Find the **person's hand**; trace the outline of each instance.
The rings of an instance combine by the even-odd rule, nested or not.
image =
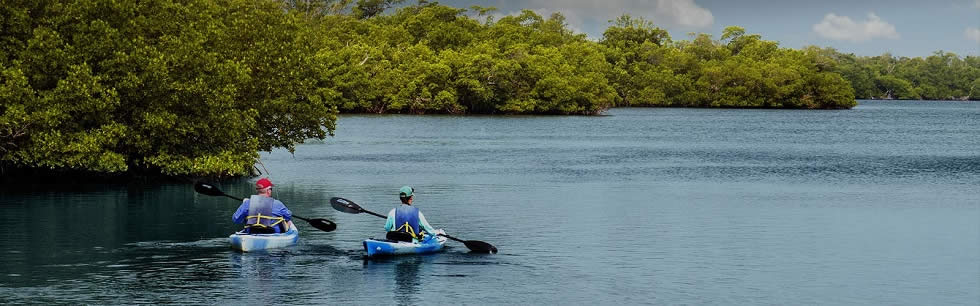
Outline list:
[[[445,231],[442,229],[437,229],[436,232],[437,236],[438,235],[440,234],[445,235]]]

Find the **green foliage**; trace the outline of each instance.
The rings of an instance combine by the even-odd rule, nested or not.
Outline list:
[[[546,18],[525,10],[521,15],[504,17],[500,21],[483,23],[466,16],[466,10],[425,3],[420,4],[403,8],[390,15],[379,15],[363,21],[344,20],[363,24],[351,27],[358,30],[341,35],[346,41],[342,44],[335,44],[320,52],[337,58],[327,75],[330,85],[339,92],[341,110],[350,112],[397,113],[531,113],[554,114],[596,114],[613,105],[618,98],[603,72],[610,67],[596,44],[587,42],[583,36],[573,34],[559,13]],[[486,14],[490,9],[477,8],[477,14]]]
[[[848,84],[812,55],[804,52],[781,48],[775,42],[765,41],[758,34],[747,35],[741,27],[728,27],[719,42],[704,33],[689,41],[673,41],[667,32],[647,20],[626,15],[617,18],[598,44],[571,32],[560,13],[545,17],[528,10],[495,20],[488,18],[482,23],[468,16],[467,10],[423,2],[400,9],[389,15],[377,15],[365,20],[352,19],[341,22],[353,30],[336,34],[343,43],[333,45],[326,51],[340,59],[329,73],[332,87],[340,92],[341,110],[346,112],[461,113],[595,114],[613,106],[765,107],[822,108],[848,108],[856,104]],[[484,17],[490,9],[476,7],[473,14]],[[332,22],[321,31],[334,32],[337,24]]]
[[[976,85],[980,79],[980,57],[974,56],[960,57],[952,53],[939,51],[925,58],[894,57],[889,54],[871,57],[859,57],[852,54],[842,54],[831,48],[821,49],[813,47],[809,49],[818,50],[822,56],[834,64],[833,71],[838,72],[851,83],[857,97],[863,99],[915,99],[938,100],[978,100],[977,91],[980,87]]]
[[[406,0],[358,0],[355,6],[352,10],[352,13],[355,18],[361,19],[370,18],[379,15],[385,10],[394,5],[404,2]]]
[[[604,41],[606,58],[614,66],[606,75],[621,97],[621,106],[741,107],[746,108],[849,108],[856,105],[853,92],[848,83],[837,74],[826,70],[819,57],[808,51],[779,48],[777,43],[762,40],[760,35],[747,35],[742,27],[727,27],[723,32],[722,41],[716,41],[706,34],[696,35],[693,40],[661,44],[648,37],[659,30],[644,22],[635,22],[625,15],[608,29]]]
[[[623,49],[634,48],[646,42],[652,43],[658,46],[663,46],[670,43],[671,39],[667,31],[657,27],[651,22],[641,17],[635,18],[629,15],[622,15],[612,22],[615,24],[605,30],[602,43],[608,46]]]
[[[338,14],[347,10],[353,1],[354,0],[277,0],[280,1],[284,9],[295,13],[313,17],[320,17],[330,15]]]
[[[0,163],[15,166],[113,173],[125,172],[158,173],[167,175],[220,176],[249,174],[259,150],[290,148],[308,138],[322,139],[332,132],[336,118],[334,102],[339,93],[324,87],[320,77],[327,66],[315,55],[320,49],[308,42],[317,36],[303,18],[284,12],[279,2],[234,0],[214,1],[154,1],[21,2],[3,6],[4,21],[15,26],[3,28],[10,33],[0,43],[3,53],[0,78]]]

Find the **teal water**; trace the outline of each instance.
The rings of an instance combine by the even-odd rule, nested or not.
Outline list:
[[[597,117],[520,116],[511,117],[397,116],[344,115],[334,138],[298,146],[294,155],[283,151],[262,154],[262,162],[277,186],[274,193],[298,215],[331,219],[339,225],[337,231],[325,234],[299,221],[301,236],[299,245],[267,253],[239,254],[229,249],[226,236],[238,228],[230,221],[237,201],[194,194],[191,184],[102,184],[2,186],[0,223],[7,225],[0,238],[0,303],[79,303],[112,304],[148,303],[449,304],[836,304],[969,305],[980,304],[980,102],[861,102],[856,109],[833,111],[681,109],[613,109]],[[333,211],[327,199],[342,196],[381,214],[396,205],[399,186],[415,186],[418,206],[434,226],[460,238],[486,241],[498,247],[499,255],[471,254],[458,242],[442,254],[369,261],[361,259],[360,240],[381,235],[384,220],[366,214],[352,215]],[[218,183],[223,190],[243,197],[251,192],[250,181]]]

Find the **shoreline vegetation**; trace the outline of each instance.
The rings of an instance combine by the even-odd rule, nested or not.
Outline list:
[[[861,98],[980,100],[980,58],[938,51],[928,58],[862,57],[817,47],[788,49],[737,26],[726,27],[718,40],[707,34],[692,34],[689,40],[676,40],[650,20],[624,15],[610,22],[602,37],[594,40],[573,32],[559,13],[546,17],[526,10],[517,15],[495,18],[493,7],[456,8],[425,1],[406,4],[404,0],[212,0],[89,1],[10,0],[0,7],[0,169],[3,173],[42,172],[62,175],[197,177],[226,178],[252,175],[259,152],[283,148],[293,153],[296,144],[333,136],[338,113],[598,115],[610,107],[668,107],[849,109]]]

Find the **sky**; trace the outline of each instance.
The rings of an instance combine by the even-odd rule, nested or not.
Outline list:
[[[669,31],[673,40],[690,40],[688,33],[708,33],[718,38],[725,27],[735,25],[743,27],[748,34],[760,34],[764,40],[778,41],[782,47],[799,48],[810,45],[834,48],[841,52],[865,56],[871,56],[889,53],[896,56],[925,57],[939,50],[965,55],[980,55],[980,0],[938,0],[934,1],[882,0],[787,0],[781,1],[765,0],[554,0],[444,0],[439,3],[456,7],[467,8],[473,5],[497,7],[496,16],[516,15],[523,9],[530,9],[546,17],[557,11],[564,15],[570,28],[593,39],[601,39],[603,31],[610,25],[609,21],[623,14],[644,18]]]

